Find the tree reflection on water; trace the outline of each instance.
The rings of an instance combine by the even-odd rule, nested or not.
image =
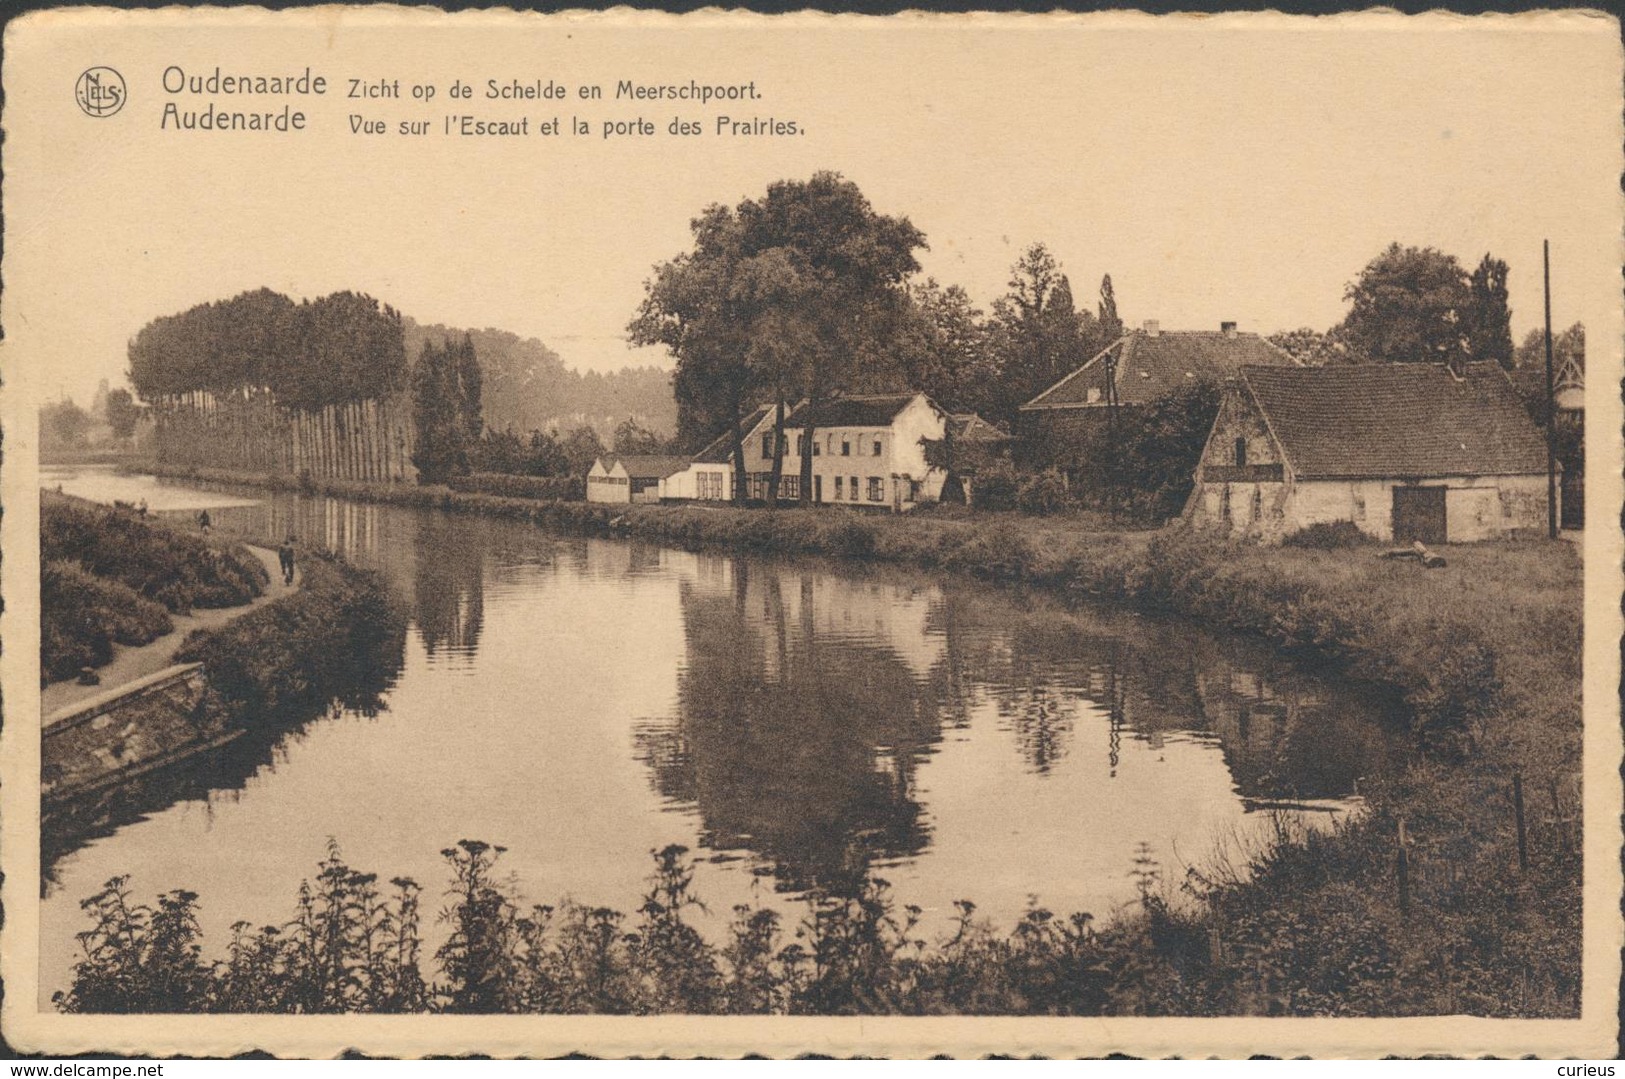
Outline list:
[[[673,716],[640,725],[636,743],[657,790],[668,802],[698,810],[704,845],[716,852],[753,855],[785,891],[830,884],[868,866],[918,854],[931,843],[931,823],[916,790],[917,769],[948,731],[966,726],[976,711],[989,709],[1032,775],[1046,780],[1069,754],[1089,750],[1082,733],[1100,731],[1112,779],[1126,738],[1160,754],[1168,740],[1219,742],[1238,794],[1248,805],[1344,799],[1357,792],[1359,778],[1384,768],[1392,740],[1381,719],[1386,702],[1347,684],[1328,688],[1245,642],[1222,640],[1195,627],[1111,612],[1069,609],[1047,599],[1012,596],[992,603],[984,586],[952,581],[926,587],[730,558],[724,584],[685,579],[680,585],[687,654]]]

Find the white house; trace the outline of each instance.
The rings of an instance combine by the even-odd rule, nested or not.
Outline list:
[[[1464,364],[1393,363],[1319,367],[1245,366],[1228,383],[1184,513],[1195,526],[1272,541],[1313,524],[1349,521],[1374,537],[1399,543],[1475,541],[1546,526],[1546,445],[1497,363]]]
[[[691,461],[687,457],[652,455],[609,455],[596,460],[586,477],[586,496],[588,502],[611,503],[651,503],[660,501],[662,483],[669,477],[686,469]]]
[[[811,421],[813,429],[812,502],[821,504],[859,506],[905,512],[924,502],[937,502],[947,473],[926,460],[926,443],[943,439],[949,415],[923,393],[843,396],[820,404],[814,414],[805,403],[792,411],[785,421],[786,449],[779,497],[797,499],[800,485],[802,430]],[[753,497],[764,497],[773,454],[773,432],[770,424],[746,446]]]
[[[668,477],[662,486],[662,498],[672,500],[729,501],[733,498],[734,475],[731,432],[726,431],[695,455],[687,468]],[[764,427],[772,429],[772,408],[764,407],[755,410],[746,417],[741,426],[742,442],[747,445]]]
[[[939,496],[948,472],[927,462],[927,443],[941,443],[949,416],[923,393],[841,396],[820,405],[815,418],[813,503],[905,511]],[[724,501],[732,499],[735,475],[730,434],[726,432],[698,453],[684,471],[673,475],[663,485],[664,498]],[[742,424],[748,499],[767,499],[774,456],[774,408],[766,407],[753,411]],[[805,402],[792,408],[785,419],[786,446],[778,494],[782,501],[795,501],[799,497],[801,432],[810,412]]]

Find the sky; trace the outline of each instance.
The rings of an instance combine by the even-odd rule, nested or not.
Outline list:
[[[1389,241],[1441,248],[1471,268],[1486,251],[1508,261],[1515,338],[1541,322],[1540,242],[1552,240],[1554,323],[1613,326],[1618,310],[1619,39],[1613,23],[1594,18],[1295,19],[1150,17],[725,20],[645,15],[640,26],[601,16],[510,24],[480,13],[344,15],[258,12],[252,24],[151,11],[59,18],[8,44],[5,327],[8,383],[87,402],[99,378],[122,383],[127,342],[150,318],[263,285],[303,299],[342,289],[365,291],[424,323],[497,328],[540,338],[581,371],[669,361],[660,350],[629,350],[623,334],[652,266],[689,246],[689,220],[708,204],[762,195],[768,183],[833,168],[857,183],[880,213],[907,215],[927,236],[923,273],[964,287],[984,310],[1005,289],[1011,264],[1029,243],[1044,241],[1069,273],[1078,303],[1093,305],[1101,274],[1112,274],[1122,317],[1178,329],[1330,327],[1344,315],[1343,289]],[[322,73],[330,93],[291,101],[308,114],[306,131],[286,134],[163,130],[163,108],[281,109],[290,99],[166,94],[164,69],[209,75],[218,64],[226,74]],[[591,137],[353,136],[351,114],[387,122],[468,114],[490,119],[589,119]],[[616,81],[689,81],[757,85],[761,100],[719,105],[613,100]],[[676,116],[712,124],[719,114],[795,119],[803,135],[676,138],[663,133]],[[128,105],[112,117],[84,116],[71,93],[78,73],[95,64],[117,68],[129,87]],[[604,101],[493,102],[482,99],[486,79],[604,85]],[[400,80],[402,100],[346,100],[349,78]],[[604,118],[652,121],[656,137],[600,138]],[[454,78],[477,88],[469,101],[446,97]],[[436,86],[433,102],[411,100],[413,83]]]

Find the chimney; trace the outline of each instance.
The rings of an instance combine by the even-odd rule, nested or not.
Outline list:
[[[1160,321],[1153,319],[1144,320],[1143,327],[1144,332],[1147,336],[1154,337],[1159,336],[1160,332]]]
[[[1237,330],[1237,322],[1233,321],[1221,321],[1221,332],[1226,337],[1232,337],[1236,336]]]

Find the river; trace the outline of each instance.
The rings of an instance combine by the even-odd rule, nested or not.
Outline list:
[[[1176,889],[1187,869],[1267,843],[1283,815],[1318,827],[1358,808],[1358,780],[1394,765],[1391,705],[1357,686],[1314,677],[1254,644],[1176,623],[913,570],[686,550],[553,534],[527,524],[286,493],[212,491],[92,468],[48,470],[41,483],[102,501],[122,500],[189,515],[206,505],[219,528],[325,546],[384,573],[412,615],[399,670],[381,672],[377,707],[339,708],[108,800],[46,842],[47,879],[41,919],[43,993],[65,986],[84,919],[78,902],[123,873],[142,900],[181,886],[198,893],[207,951],[220,954],[232,922],[282,923],[332,836],[353,867],[423,882],[431,910],[448,876],[439,852],[464,837],[507,846],[502,864],[528,901],[576,900],[636,910],[657,848],[680,842],[700,857],[695,884],[715,933],[736,903],[780,903],[795,918],[804,889],[859,867],[889,880],[899,902],[920,905],[929,931],[945,929],[961,897],[1006,930],[1029,902],[1105,916],[1134,897],[1136,858],[1149,854],[1165,887]]]

